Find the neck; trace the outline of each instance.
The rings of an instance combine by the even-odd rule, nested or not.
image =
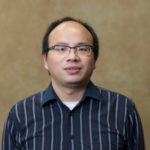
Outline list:
[[[52,80],[52,86],[55,92],[59,98],[62,102],[71,102],[80,101],[82,98],[84,94],[87,87],[88,83],[84,85],[80,86],[82,85],[78,86],[80,85],[74,85],[64,86],[58,85],[54,82]]]

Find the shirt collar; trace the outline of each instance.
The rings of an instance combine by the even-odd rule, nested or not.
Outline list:
[[[52,81],[46,90],[44,95],[43,100],[41,105],[43,105],[49,101],[54,100],[57,98],[57,97],[52,87]]]
[[[97,87],[90,81],[86,90],[81,100],[81,102],[84,101],[85,98],[88,97],[99,100],[99,101],[103,102],[102,97],[100,94],[100,93]]]
[[[99,88],[95,88],[97,87],[90,81],[86,90],[80,102],[84,101],[85,98],[88,97],[96,99],[101,101],[102,103],[102,98],[98,89]],[[44,95],[43,100],[41,105],[43,105],[48,102],[52,100],[56,100],[58,98],[54,90],[53,91],[52,83],[52,81],[46,90],[45,94]]]

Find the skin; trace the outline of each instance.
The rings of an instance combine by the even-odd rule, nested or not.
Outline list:
[[[58,55],[57,51],[50,50],[48,53],[47,59],[45,54],[43,54],[43,56],[45,67],[51,74],[52,85],[56,93],[62,102],[63,101],[79,101],[82,97],[90,80],[90,78],[92,74],[94,69],[96,68],[95,63],[93,50],[92,49],[90,55],[82,56],[78,56],[74,51],[74,49],[71,49],[71,52],[67,55],[63,57]],[[62,23],[55,28],[53,29],[48,38],[49,43],[49,47],[56,45],[64,45],[68,46],[73,47],[81,45],[81,43],[84,43],[84,45],[89,45],[93,46],[93,38],[91,34],[85,27],[78,23],[73,21],[68,21]],[[68,67],[71,68],[78,68],[73,71],[67,71]]]

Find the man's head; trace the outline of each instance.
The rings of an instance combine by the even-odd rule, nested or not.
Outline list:
[[[89,81],[94,69],[96,68],[95,63],[96,60],[98,56],[98,48],[96,52],[94,52],[94,44],[97,39],[97,49],[98,47],[98,40],[95,34],[96,40],[94,40],[93,35],[85,26],[71,18],[65,18],[64,21],[57,21],[51,24],[51,25],[48,29],[43,41],[43,60],[44,58],[45,67],[51,74],[52,83],[56,85],[56,84],[60,86],[86,86]],[[55,45],[59,45],[61,47],[58,49],[54,47],[58,47]],[[93,34],[94,32],[91,27],[90,30],[91,30]],[[82,45],[87,45],[85,49],[83,48],[84,46]],[[69,47],[68,48],[66,52],[65,47]],[[78,48],[81,47],[82,46],[82,48]],[[75,48],[77,47],[78,49]]]
[[[43,39],[43,42],[42,49],[43,47],[42,54],[45,53],[47,57],[47,55],[49,46],[49,42],[48,39],[49,35],[55,27],[56,27],[60,24],[67,21],[74,21],[79,23],[85,27],[92,35],[93,39],[93,49],[95,61],[95,63],[97,59],[99,54],[99,43],[98,38],[92,27],[90,26],[86,23],[79,20],[77,20],[73,18],[69,17],[64,17],[66,18],[63,18],[59,20],[57,20],[51,23],[47,30]]]

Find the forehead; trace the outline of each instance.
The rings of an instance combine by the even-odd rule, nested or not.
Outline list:
[[[93,41],[93,38],[91,33],[81,24],[77,22],[73,21],[67,21],[65,22],[64,22],[60,24],[53,29],[49,35],[48,39],[50,43],[51,42],[55,40],[63,40],[61,39],[65,40],[70,39],[70,40],[72,39],[77,40],[75,39],[82,40],[83,40],[84,43],[84,40],[91,43],[92,45]]]

